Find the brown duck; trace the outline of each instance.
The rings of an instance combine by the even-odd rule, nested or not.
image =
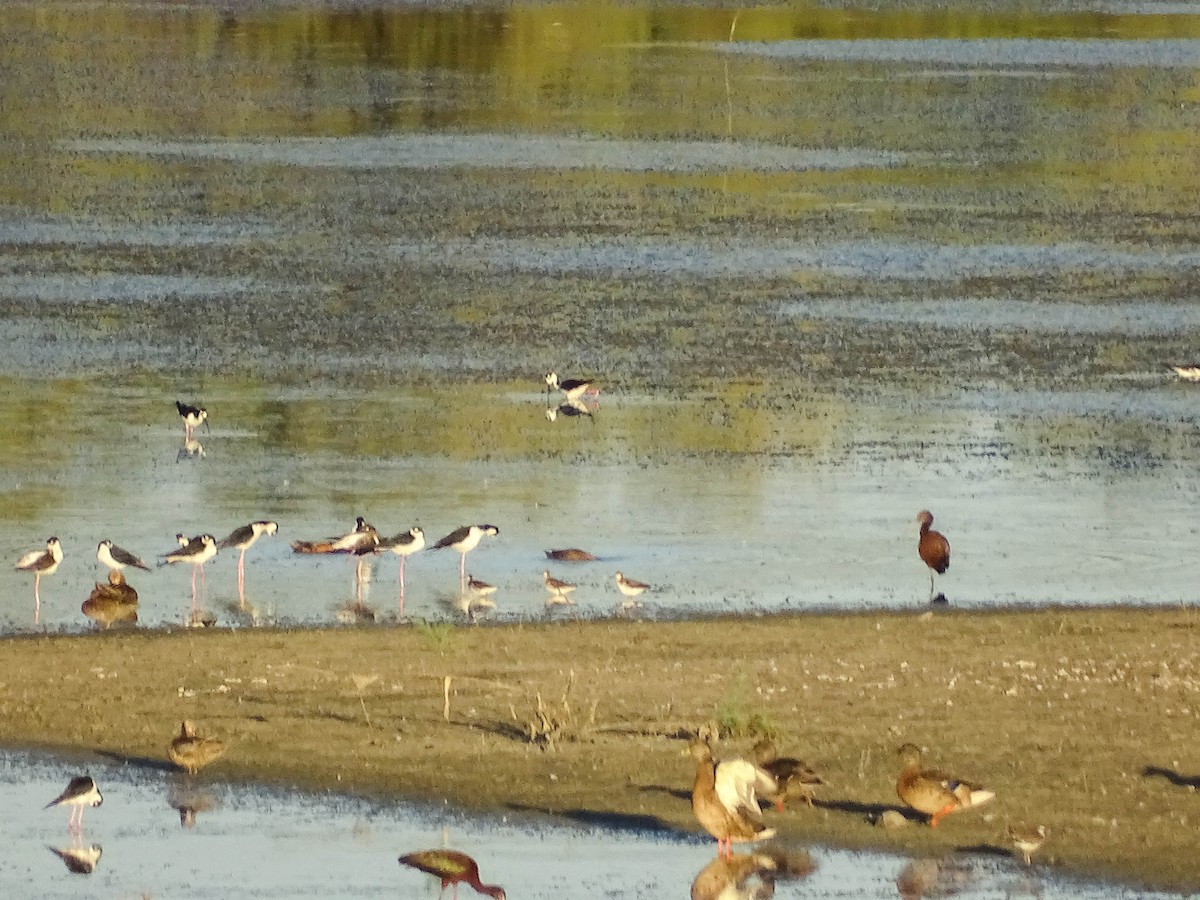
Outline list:
[[[778,811],[782,812],[785,799],[793,796],[801,798],[811,807],[814,799],[814,786],[826,784],[822,778],[801,760],[790,757],[780,757],[773,742],[768,738],[763,738],[754,745],[753,752],[757,765],[774,778],[778,786],[778,791],[773,794],[764,794],[764,798],[774,802]]]
[[[995,792],[983,789],[981,785],[951,776],[938,771],[921,768],[921,751],[915,744],[907,743],[899,749],[898,754],[903,762],[903,768],[896,784],[897,794],[904,803],[915,810],[930,816],[929,826],[936,827],[940,819],[950,813],[980,805],[994,798]]]
[[[83,614],[107,629],[117,622],[137,623],[138,596],[135,589],[127,583],[122,572],[118,570],[112,570],[109,574],[107,584],[98,582],[89,596],[80,607]]]
[[[747,760],[735,759],[715,762],[707,741],[695,740],[688,749],[697,764],[692,794],[693,809],[699,824],[718,841],[718,855],[724,854],[727,859],[732,856],[732,843],[764,840],[773,836],[776,830],[765,827],[756,795],[774,795],[779,787],[771,776]]]
[[[220,757],[225,751],[224,743],[218,739],[201,737],[196,734],[193,723],[186,720],[182,722],[180,733],[172,741],[168,749],[168,757],[172,763],[193,775]]]

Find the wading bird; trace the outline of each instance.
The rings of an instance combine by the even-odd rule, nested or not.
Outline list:
[[[94,780],[88,775],[73,777],[64,791],[57,797],[46,805],[45,809],[60,805],[72,807],[68,823],[68,831],[81,832],[83,811],[85,807],[98,807],[103,803],[103,798]]]
[[[553,371],[546,374],[544,378],[548,393],[552,390],[560,390],[565,396],[568,401],[577,400],[586,394],[598,394],[599,390],[592,379],[570,379],[560,380],[557,374]]]
[[[921,750],[915,744],[907,743],[899,748],[898,753],[903,763],[903,768],[896,784],[897,795],[907,805],[917,811],[930,816],[929,827],[936,827],[941,818],[951,813],[981,805],[995,797],[995,792],[983,789],[981,785],[934,770],[921,768]]]
[[[553,597],[558,599],[559,602],[570,602],[567,597],[568,594],[576,589],[577,585],[552,576],[548,570],[543,571],[543,581],[546,588]]]
[[[178,400],[175,403],[179,415],[184,424],[185,432],[185,442],[193,440],[193,431],[203,422],[208,429],[208,414],[206,408],[185,404]]]
[[[45,551],[30,551],[19,558],[15,565],[16,570],[31,572],[35,574],[34,592],[35,596],[35,625],[39,623],[40,615],[40,578],[44,575],[54,574],[63,558],[63,553],[59,539],[53,536],[48,539]]]
[[[934,518],[929,510],[923,510],[917,514],[917,520],[920,524],[920,534],[918,546],[918,554],[930,570],[930,602],[935,602],[934,573],[941,575],[948,570],[950,563],[950,544],[943,534],[930,529]]]
[[[477,547],[483,537],[498,535],[498,527],[488,524],[476,524],[478,525],[462,526],[439,540],[429,549],[436,550],[448,547],[460,553],[460,591],[464,588],[466,579],[465,566],[465,558],[467,553]]]
[[[218,739],[201,737],[196,732],[192,722],[186,720],[181,723],[180,733],[171,741],[167,753],[171,762],[191,775],[197,774],[199,770],[218,759],[225,751],[225,744]]]
[[[407,557],[423,549],[426,543],[423,531],[420,527],[414,526],[407,531],[402,532],[392,537],[380,540],[376,548],[377,552],[391,551],[400,557],[399,572],[399,614],[403,616],[405,591],[405,565]]]
[[[275,521],[256,521],[236,529],[218,543],[218,549],[235,548],[240,551],[238,561],[237,576],[239,601],[244,603],[244,559],[246,551],[263,535],[275,535],[279,527]]]
[[[100,542],[97,547],[97,560],[111,570],[122,571],[125,567],[130,566],[149,572],[150,568],[143,560],[130,552],[114,544],[111,540],[105,539]]]
[[[477,863],[468,855],[459,851],[448,849],[434,849],[415,852],[399,857],[400,864],[411,867],[438,877],[441,882],[441,891],[444,893],[446,887],[453,885],[453,897],[457,900],[457,887],[459,883],[465,883],[479,893],[501,900],[506,900],[505,892],[501,886],[481,884]]]

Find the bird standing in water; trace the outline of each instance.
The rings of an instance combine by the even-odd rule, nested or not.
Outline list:
[[[275,535],[279,527],[275,521],[256,521],[236,529],[218,543],[218,549],[235,548],[240,551],[237,572],[239,602],[244,603],[244,559],[246,551],[263,535]]]
[[[208,427],[207,421],[208,415],[206,408],[185,404],[177,400],[175,404],[185,428],[185,441],[191,441],[196,427],[203,423]]]
[[[47,541],[46,550],[42,551],[31,551],[20,557],[16,563],[15,568],[21,571],[32,571],[35,575],[34,593],[35,597],[35,612],[34,625],[38,624],[40,617],[40,578],[44,575],[51,575],[56,571],[63,558],[63,552],[59,538],[51,536]]]
[[[465,560],[466,554],[476,547],[484,536],[494,536],[499,534],[497,526],[487,524],[477,524],[479,525],[462,526],[439,540],[429,549],[437,550],[449,547],[461,554],[460,567],[460,594],[465,588],[466,579],[465,566]]]
[[[917,553],[930,569],[930,602],[935,602],[934,572],[938,575],[944,574],[950,566],[950,544],[943,534],[931,529],[934,517],[928,510],[922,510],[916,518],[920,525],[920,534]]]
[[[46,809],[59,805],[65,805],[73,807],[68,822],[68,830],[81,833],[83,811],[85,807],[97,807],[102,804],[103,798],[94,780],[88,775],[73,777],[64,791],[57,797],[46,805]]]
[[[763,824],[757,794],[773,795],[779,790],[776,781],[760,768],[744,759],[730,759],[716,763],[707,740],[697,739],[690,744],[688,751],[696,762],[696,770],[692,793],[693,810],[700,825],[718,841],[718,855],[732,858],[732,842],[752,842],[771,838],[776,831]]]
[[[457,899],[457,887],[459,883],[465,883],[479,893],[491,896],[497,900],[506,900],[505,892],[501,886],[481,884],[477,863],[468,855],[459,851],[448,849],[435,849],[415,852],[398,857],[400,864],[411,867],[440,878],[442,892],[449,886],[453,885],[453,898]]]

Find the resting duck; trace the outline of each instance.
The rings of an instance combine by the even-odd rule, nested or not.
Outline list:
[[[732,858],[732,842],[751,842],[771,838],[776,832],[763,824],[757,794],[774,795],[779,789],[775,779],[758,767],[743,758],[715,762],[708,741],[696,739],[691,744],[688,751],[697,763],[692,795],[693,809],[699,824],[718,841],[718,855]]]
[[[984,789],[978,784],[960,779],[935,770],[920,769],[921,751],[915,744],[908,743],[900,747],[898,753],[904,765],[896,784],[897,794],[906,805],[930,816],[929,826],[936,827],[940,819],[950,813],[980,805],[994,798],[996,793]]]
[[[201,737],[196,734],[193,723],[186,720],[182,722],[180,733],[172,741],[168,749],[168,759],[177,766],[194,775],[202,768],[215,761],[224,753],[225,747],[221,740]]]
[[[126,582],[122,572],[118,570],[113,570],[109,572],[108,584],[97,582],[88,599],[83,602],[81,609],[84,615],[92,619],[107,629],[117,622],[137,623],[138,596],[136,590]]]
[[[826,784],[822,778],[801,760],[790,757],[780,757],[773,742],[768,738],[764,738],[755,744],[753,751],[756,764],[775,779],[778,785],[778,791],[773,794],[764,794],[765,798],[774,802],[778,811],[782,812],[785,799],[791,796],[801,797],[811,808],[814,798],[814,786]]]

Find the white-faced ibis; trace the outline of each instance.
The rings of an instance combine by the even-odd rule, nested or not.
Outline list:
[[[1006,829],[1006,836],[1015,849],[1022,854],[1026,866],[1031,866],[1031,857],[1042,845],[1046,837],[1046,829],[1044,825],[1031,826],[1025,825],[1009,825]]]
[[[488,895],[499,900],[506,900],[505,892],[501,886],[481,883],[477,863],[468,855],[459,851],[448,849],[433,849],[411,853],[399,857],[400,864],[411,867],[440,878],[442,892],[449,886],[453,886],[453,897],[457,900],[457,887],[459,883],[465,883],[479,893]]]
[[[68,831],[81,831],[83,811],[85,807],[97,807],[102,804],[103,798],[94,780],[88,775],[73,777],[64,791],[57,797],[46,805],[47,809],[54,806],[64,805],[72,807],[68,823]]]
[[[732,857],[732,843],[764,840],[773,836],[776,831],[763,824],[757,794],[772,795],[778,790],[774,778],[745,759],[731,759],[716,763],[706,740],[694,740],[688,750],[697,764],[692,793],[693,810],[700,825],[718,841],[718,855]]]
[[[203,422],[208,429],[208,414],[205,408],[182,403],[178,399],[175,403],[179,415],[184,425],[185,431],[185,442],[192,439],[195,428]]]
[[[595,394],[599,392],[592,379],[580,378],[571,378],[560,380],[556,372],[549,372],[544,377],[548,393],[552,390],[560,390],[565,396],[567,400],[577,400],[586,394]]]
[[[941,575],[948,570],[950,563],[950,544],[943,534],[930,529],[934,518],[929,510],[923,510],[917,514],[917,520],[920,524],[920,534],[918,546],[918,553],[930,570],[930,601],[934,601],[934,574]]]
[[[59,538],[51,536],[47,541],[46,549],[31,551],[21,556],[14,565],[17,570],[35,573],[34,593],[35,597],[35,625],[40,621],[40,578],[44,575],[51,575],[56,571],[63,558],[63,552]]]
[[[763,738],[755,744],[753,750],[756,764],[776,780],[779,790],[773,795],[764,795],[765,798],[774,802],[778,811],[782,812],[785,800],[793,796],[799,797],[812,807],[814,796],[814,787],[825,783],[822,778],[803,761],[792,757],[780,757],[773,742],[768,738]]]
[[[900,747],[898,753],[903,763],[903,768],[896,784],[897,795],[907,805],[917,811],[930,816],[929,826],[936,827],[941,818],[948,814],[980,805],[994,798],[995,792],[983,789],[981,785],[934,770],[921,768],[921,750],[914,744],[908,743]]]
[[[225,744],[218,739],[202,737],[198,735],[192,722],[186,720],[182,722],[180,733],[171,742],[167,750],[168,757],[173,764],[193,775],[197,774],[199,770],[218,759],[225,751]]]
[[[429,549],[438,550],[448,547],[460,553],[460,591],[465,585],[466,576],[465,569],[465,560],[466,554],[477,547],[484,536],[494,536],[499,534],[497,526],[487,524],[475,524],[468,526],[462,526],[442,538]]]
[[[234,548],[240,550],[237,569],[239,601],[244,602],[244,560],[246,551],[263,535],[273,535],[277,533],[279,527],[275,521],[255,521],[236,529],[218,543],[218,549]]]
[[[150,568],[144,561],[132,553],[114,544],[111,540],[106,539],[97,544],[97,560],[111,570],[122,571],[127,565],[149,572]]]

